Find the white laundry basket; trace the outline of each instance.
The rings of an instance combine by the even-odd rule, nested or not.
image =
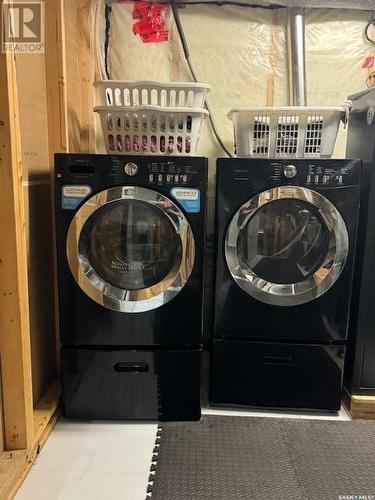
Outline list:
[[[153,106],[123,107],[99,106],[93,109],[99,113],[107,151],[109,153],[123,154],[168,155],[194,155],[196,151],[202,120],[209,113],[204,109],[182,108],[164,108]]]
[[[237,156],[260,158],[327,158],[332,157],[341,119],[346,122],[349,108],[343,107],[274,107],[241,109],[243,108],[232,109],[227,116],[233,120]]]
[[[170,82],[138,81],[126,81],[105,80],[93,82],[96,90],[96,101],[97,105],[116,106],[143,106],[147,105],[152,106],[194,108],[203,108],[206,96],[210,89],[209,85],[198,83]]]

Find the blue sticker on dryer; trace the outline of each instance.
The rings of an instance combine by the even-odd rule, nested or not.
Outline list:
[[[171,190],[172,196],[177,200],[178,200],[182,207],[189,213],[200,213],[200,190],[191,188],[182,188],[176,187]]]
[[[92,190],[90,186],[86,185],[65,185],[62,189],[62,209],[73,210],[80,204],[83,199],[89,196]]]

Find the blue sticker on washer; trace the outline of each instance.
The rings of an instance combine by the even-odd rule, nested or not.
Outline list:
[[[92,190],[90,186],[86,185],[65,185],[62,189],[62,209],[73,210],[81,203],[81,201],[85,198],[90,195]]]
[[[177,200],[178,200],[182,207],[189,213],[200,213],[200,189],[184,188],[175,187],[171,191],[172,196]]]

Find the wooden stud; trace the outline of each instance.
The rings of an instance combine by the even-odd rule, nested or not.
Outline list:
[[[345,391],[344,394],[344,403],[349,412],[353,419],[360,419],[375,420],[375,396],[371,395],[353,395]]]
[[[267,99],[266,106],[275,106],[275,89],[277,81],[277,73],[276,69],[277,63],[277,42],[276,40],[279,28],[278,24],[279,24],[278,12],[277,10],[273,12],[272,20],[271,35],[270,60],[271,72],[268,77],[267,84]]]
[[[54,427],[58,418],[58,412],[53,414],[41,433],[40,432],[39,439],[35,440],[30,450],[19,450],[0,454],[0,498],[3,500],[13,499],[17,491],[20,487],[32,466],[38,454],[48,438]]]
[[[61,389],[59,380],[55,380],[47,391],[34,410],[34,438],[37,442],[43,434],[46,427],[49,423],[52,417],[56,412],[58,408],[59,404],[60,393]]]
[[[52,211],[54,211],[54,154],[58,152],[68,152],[68,135],[67,100],[65,78],[66,72],[65,49],[64,8],[64,0],[55,0],[46,4],[46,46],[45,59],[47,102],[48,138],[51,190],[51,203]],[[58,303],[56,246],[54,237],[53,239],[54,273],[55,331],[56,345],[56,355],[57,369],[59,372],[60,366],[59,312]],[[56,229],[55,226],[54,217],[52,217],[52,232],[54,236]]]
[[[89,23],[91,2],[87,0],[65,0],[64,21],[65,41],[67,104],[69,151],[76,153],[88,153],[94,151],[94,127],[93,94],[94,65],[91,50],[90,27]]]
[[[46,72],[49,144],[51,166],[53,170],[53,155],[57,152],[93,152],[95,135],[94,127],[93,96],[93,88],[94,68],[91,45],[89,20],[91,4],[91,0],[56,0],[46,5]]]
[[[77,14],[78,38],[80,51],[78,55],[79,59],[79,67],[81,103],[80,102],[81,120],[81,130],[79,148],[79,152],[92,153],[95,151],[95,139],[94,116],[93,108],[94,106],[94,93],[93,82],[95,69],[94,64],[93,49],[91,45],[90,30],[91,32],[90,19],[91,0],[75,0],[77,7]]]
[[[27,450],[18,450],[10,452],[5,452],[0,455],[0,498],[6,500],[13,498],[11,493],[16,483],[21,479],[22,483],[24,476],[23,477],[27,462]]]
[[[65,31],[63,27],[64,13],[64,0],[55,0],[46,4],[46,80],[47,94],[48,128],[49,146],[51,167],[53,164],[53,155],[57,152],[68,152],[67,110],[66,103],[67,102],[65,76],[66,72],[65,49]]]
[[[22,161],[20,141],[18,104],[14,55],[10,53],[0,53],[0,229],[1,233],[0,244],[0,343],[5,432],[5,445],[8,450],[27,448],[31,445],[34,436],[31,369],[31,357],[29,323],[25,216],[22,177]]]
[[[1,371],[1,365],[0,367],[0,455],[5,449],[4,425],[3,418],[3,411],[2,390]]]
[[[48,142],[47,99],[45,71],[45,54],[22,54],[16,53],[16,68],[19,114],[19,124],[21,140],[24,186],[24,191],[27,249],[28,260],[27,264],[28,276],[30,329],[33,399],[34,406],[39,402],[49,384],[56,376],[54,308],[53,297],[53,254],[50,242],[52,241],[50,171]]]

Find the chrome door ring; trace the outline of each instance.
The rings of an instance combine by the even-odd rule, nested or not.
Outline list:
[[[77,211],[70,225],[67,236],[66,250],[69,267],[76,282],[87,296],[102,306],[116,311],[132,313],[144,312],[157,308],[173,299],[183,289],[191,274],[195,260],[195,243],[193,233],[189,223],[179,207],[165,196],[155,191],[137,186],[119,186],[102,191],[88,199]],[[91,264],[88,255],[87,246],[82,244],[82,232],[87,221],[97,210],[111,203],[127,199],[132,199],[145,202],[161,210],[171,223],[179,238],[181,245],[181,258],[175,261],[171,269],[162,281],[147,288],[136,290],[125,289],[119,288],[105,281],[95,270]]]
[[[348,254],[349,238],[345,222],[337,209],[330,201],[320,194],[310,189],[298,186],[283,186],[271,189],[256,195],[240,207],[230,223],[226,234],[225,245],[225,256],[229,271],[237,285],[251,296],[265,303],[280,306],[295,306],[311,301],[322,295],[333,285],[340,275],[344,267]],[[309,277],[296,283],[286,284],[277,284],[263,279],[256,275],[251,268],[241,265],[238,258],[237,244],[239,235],[258,209],[267,203],[283,199],[293,199],[302,201],[315,206],[318,210],[326,226],[329,236],[328,251],[320,267]]]

